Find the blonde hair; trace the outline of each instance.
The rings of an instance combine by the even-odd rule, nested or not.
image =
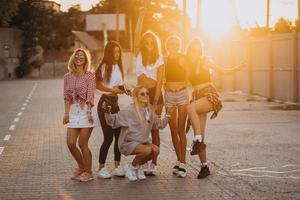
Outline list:
[[[91,59],[90,52],[86,49],[80,48],[76,48],[78,49],[75,49],[68,62],[68,68],[69,72],[76,72],[77,68],[76,70],[76,67],[74,63],[74,60],[76,53],[80,51],[84,53],[85,57],[84,71],[91,71]]]
[[[144,88],[147,89],[147,88],[140,85],[139,85],[135,87],[132,92],[133,103],[137,114],[140,120],[142,121],[143,119],[142,115],[140,111],[140,107],[137,97],[139,93],[140,90]],[[150,104],[148,101],[147,108]]]

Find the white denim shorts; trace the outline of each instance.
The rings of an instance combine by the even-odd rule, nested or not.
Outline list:
[[[69,115],[69,119],[68,128],[86,128],[99,126],[99,121],[97,113],[95,110],[92,110],[92,114],[94,122],[95,123],[91,123],[88,121],[87,114],[87,105],[84,105],[84,107],[81,107],[79,103],[74,103],[76,104],[71,104],[70,109]]]
[[[188,104],[189,104],[189,96],[187,88],[184,88],[184,89],[177,91],[170,91],[166,90],[165,93],[165,107],[174,107],[183,105]]]

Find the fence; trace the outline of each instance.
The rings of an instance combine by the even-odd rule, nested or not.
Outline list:
[[[288,33],[286,34],[279,34],[266,36],[262,37],[248,38],[232,42],[230,44],[222,45],[222,48],[213,48],[215,61],[222,66],[232,66],[236,65],[243,60],[245,60],[247,64],[246,68],[232,75],[227,75],[215,74],[214,79],[220,90],[239,90],[251,94],[255,94],[266,97],[270,99],[274,99],[292,102],[299,102],[300,98],[300,72],[299,68],[300,56],[300,36],[295,33]]]

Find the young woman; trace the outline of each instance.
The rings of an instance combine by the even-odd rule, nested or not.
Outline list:
[[[205,134],[206,136],[205,127],[206,127],[207,113],[213,111],[213,113],[210,118],[212,119],[215,118],[222,107],[222,104],[220,100],[216,89],[211,81],[210,71],[208,70],[212,69],[222,73],[231,73],[240,70],[243,65],[233,68],[229,69],[225,69],[214,64],[207,59],[203,55],[202,44],[199,39],[195,39],[190,42],[187,48],[186,58],[187,62],[187,66],[189,66],[189,80],[193,88],[193,102],[187,106],[188,115],[194,132],[194,137],[192,150],[190,155],[199,155],[200,160],[202,164],[201,169],[198,175],[198,179],[204,178],[210,174],[209,167],[207,166],[206,145]]]
[[[95,125],[91,109],[94,104],[95,82],[95,77],[93,73],[89,71],[90,69],[90,55],[86,49],[77,48],[69,59],[68,68],[69,72],[64,75],[64,103],[65,111],[63,119],[63,124],[68,124],[67,135],[67,145],[78,166],[71,177],[71,179],[87,182],[93,179],[93,175],[91,170],[92,160],[92,155],[88,145],[88,141]],[[79,139],[79,150],[76,145]]]
[[[166,117],[162,119],[158,118],[150,106],[149,97],[149,92],[145,87],[141,86],[137,86],[134,90],[132,95],[133,97],[133,103],[116,114],[110,114],[109,109],[106,115],[105,115],[107,123],[113,128],[117,128],[121,127],[121,132],[119,140],[119,148],[122,154],[126,156],[131,155],[136,155],[132,162],[127,166],[126,175],[130,181],[142,180],[146,179],[142,165],[148,162],[148,161],[157,159],[159,152],[159,147],[155,145],[150,143],[150,132],[153,128],[155,130],[164,128],[167,124],[167,119]]]
[[[161,52],[161,46],[160,41],[156,34],[151,31],[147,31],[141,36],[143,22],[146,10],[144,8],[140,10],[140,14],[136,25],[134,45],[135,47],[135,54],[137,55],[136,62],[137,84],[142,86],[148,89],[149,93],[149,98],[150,102],[153,106],[157,115],[161,114],[163,106],[163,100],[161,90],[162,86],[163,68],[163,58]],[[147,174],[155,175],[157,171],[157,159],[154,159],[146,171]],[[160,145],[160,139],[159,135],[158,130],[152,130],[152,143],[159,147]]]
[[[187,173],[185,164],[186,162],[186,147],[187,143],[185,131],[185,125],[187,117],[187,112],[186,107],[189,102],[189,96],[187,88],[188,78],[186,69],[184,55],[180,53],[181,45],[181,40],[177,35],[172,35],[166,39],[166,48],[168,55],[165,60],[165,69],[164,78],[165,82],[164,86],[165,92],[165,105],[167,112],[169,112],[171,116],[169,120],[169,126],[171,131],[172,141],[176,154],[177,158],[177,162],[173,168],[173,173],[181,177],[185,177]]]
[[[116,113],[119,111],[118,98],[118,94],[123,93],[123,90],[119,89],[124,83],[124,76],[122,60],[122,53],[120,45],[115,41],[111,41],[106,44],[103,58],[96,72],[97,85],[97,89],[104,93],[99,100],[97,109],[104,137],[104,140],[101,146],[99,156],[99,167],[98,176],[101,178],[111,178],[112,176],[109,170],[105,166],[105,164],[109,148],[114,138],[115,138],[114,147],[114,152],[115,168],[113,171],[113,175],[120,176],[125,176],[125,173],[123,169],[120,164],[121,155],[117,144],[120,132],[120,129],[112,129],[106,122],[104,116],[103,103],[105,102],[109,103],[112,107],[112,113]]]

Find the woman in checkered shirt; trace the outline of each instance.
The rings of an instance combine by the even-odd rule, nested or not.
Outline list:
[[[88,145],[88,141],[97,120],[93,116],[91,108],[94,106],[94,97],[96,84],[95,75],[90,70],[90,54],[86,49],[77,48],[69,59],[68,68],[69,72],[64,75],[64,102],[65,111],[63,119],[63,124],[68,124],[67,135],[67,145],[72,155],[75,159],[78,165],[75,169],[71,178],[71,179],[83,182],[89,181],[93,179],[93,175],[91,170],[92,160],[92,155]],[[79,149],[76,145],[78,139]]]

